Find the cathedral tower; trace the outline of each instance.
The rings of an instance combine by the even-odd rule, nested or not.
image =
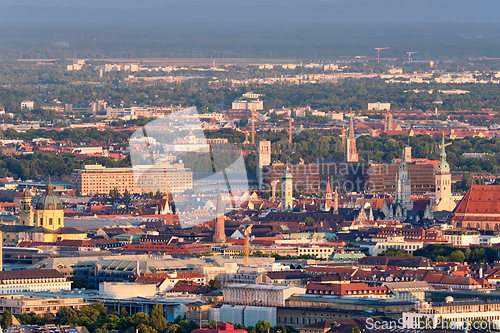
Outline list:
[[[408,162],[411,162],[411,147],[407,146],[405,148],[404,146],[401,162],[399,166],[399,172],[396,178],[395,195],[396,196],[395,201],[397,203],[404,209],[409,210],[413,210],[413,202],[411,198],[411,180],[410,175],[408,169]]]
[[[34,213],[32,209],[31,204],[32,199],[31,194],[28,188],[25,188],[22,195],[20,204],[19,221],[19,225],[32,226],[34,225]]]
[[[345,161],[350,162],[358,162],[358,156],[356,146],[356,139],[354,135],[353,114],[351,108],[350,117],[350,121],[349,134],[345,142],[345,155],[344,157]]]

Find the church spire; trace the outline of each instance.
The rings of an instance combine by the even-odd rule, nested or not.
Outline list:
[[[445,145],[445,141],[444,134],[443,132],[442,141],[441,147],[440,160],[442,162],[446,162],[446,158]]]
[[[350,121],[349,134],[349,138],[354,138],[354,133],[353,116],[352,109],[351,107],[350,114]]]
[[[346,162],[358,162],[358,156],[356,146],[356,139],[354,133],[353,116],[352,109],[351,107],[350,118],[349,133],[347,138],[345,141],[345,149],[344,154],[345,154],[344,158]]]

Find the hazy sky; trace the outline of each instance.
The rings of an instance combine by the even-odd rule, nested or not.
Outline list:
[[[0,22],[69,22],[73,20],[94,22],[105,20],[112,22],[116,20],[132,20],[146,22],[163,18],[179,22],[198,18],[199,21],[236,22],[290,22],[318,22],[322,23],[343,22],[367,23],[374,22],[433,22],[484,23],[499,22],[500,1],[496,0],[82,0],[1,0]]]

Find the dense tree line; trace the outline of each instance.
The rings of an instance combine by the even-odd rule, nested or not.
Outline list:
[[[116,140],[128,140],[132,133],[131,131],[115,131],[107,130],[101,131],[95,128],[83,129],[76,128],[74,129],[54,130],[38,129],[34,129],[23,132],[19,132],[10,128],[0,132],[0,139],[15,139],[27,141],[30,141],[37,138],[44,138],[59,141],[84,142]]]
[[[120,312],[108,312],[103,303],[95,302],[88,305],[84,305],[78,310],[67,307],[61,308],[55,319],[50,313],[46,313],[41,316],[34,313],[24,313],[16,317],[22,325],[40,325],[51,324],[77,326],[85,326],[92,333],[105,333],[118,331],[128,333],[191,333],[192,330],[199,328],[198,324],[192,321],[188,321],[179,317],[173,322],[167,322],[164,316],[163,306],[157,303],[150,310],[150,315],[141,312],[131,315],[128,313],[125,307],[121,308]],[[271,327],[271,324],[261,319],[255,326],[246,327],[241,324],[236,324],[234,328],[243,329],[250,333],[275,333],[279,331],[282,333],[298,333],[295,329],[289,326],[281,326]],[[10,326],[12,321],[9,311],[5,311],[1,319],[1,323],[3,328]],[[201,327],[210,328],[217,322],[213,321],[208,324],[205,324]]]
[[[417,250],[412,254],[415,256],[420,256],[429,258],[436,262],[447,262],[451,261],[456,262],[466,262],[470,264],[475,263],[492,263],[497,260],[499,257],[498,249],[485,246],[472,245],[467,249],[458,249],[452,246],[441,244],[431,244]]]
[[[61,156],[57,155],[36,152],[32,154],[13,156],[0,155],[0,173],[1,177],[12,177],[24,180],[32,179],[38,176],[67,176],[71,174],[73,170],[80,169],[82,165],[97,164],[101,164],[107,167],[125,167],[130,166],[130,157],[128,156],[120,160],[115,160],[105,157],[88,157],[83,160],[77,160],[75,155],[68,153]]]

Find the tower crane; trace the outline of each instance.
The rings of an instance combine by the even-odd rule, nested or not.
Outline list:
[[[380,60],[380,50],[390,49],[390,47],[383,47],[381,48],[375,48],[377,51],[377,61],[379,64]]]
[[[292,128],[292,124],[293,118],[289,117],[285,117],[289,122],[288,134],[289,136],[289,144],[293,143],[292,142],[292,133],[293,135]]]
[[[276,179],[277,180],[275,180],[271,182],[272,188],[272,201],[275,201],[276,197],[276,184],[280,181]]]
[[[249,267],[249,256],[250,250],[249,235],[251,230],[253,226],[253,224],[250,224],[245,230],[245,253],[244,251],[245,257],[245,267]]]
[[[251,113],[252,133],[252,145],[256,144],[255,143],[255,109],[253,106],[251,109]]]
[[[408,56],[408,61],[411,62],[411,56],[412,54],[416,54],[418,52],[407,52]]]

